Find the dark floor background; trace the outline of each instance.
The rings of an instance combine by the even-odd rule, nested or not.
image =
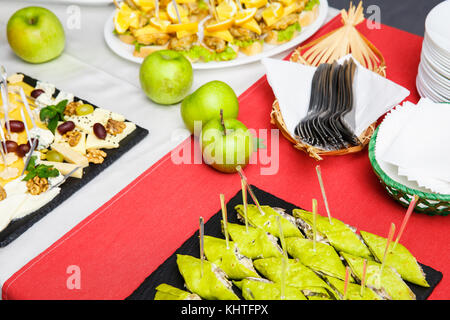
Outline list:
[[[365,9],[370,5],[378,5],[380,8],[381,23],[395,27],[418,35],[423,36],[424,32],[425,19],[430,10],[444,0],[364,0],[363,5]],[[340,9],[348,9],[350,0],[328,0],[329,6]],[[354,5],[358,4],[360,0],[353,0]],[[365,16],[368,17],[366,10],[365,11]]]

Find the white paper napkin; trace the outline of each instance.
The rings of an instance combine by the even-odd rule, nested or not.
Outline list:
[[[450,105],[433,103],[430,99],[423,98],[416,106],[408,102],[397,108],[387,115],[380,127],[377,139],[376,156],[378,160],[397,166],[398,175],[406,177],[410,181],[416,181],[418,185],[437,193],[450,194]]]
[[[339,64],[350,58],[354,60],[357,66],[353,83],[354,103],[353,110],[344,118],[357,136],[361,135],[371,123],[375,122],[378,118],[400,102],[410,94],[408,90],[381,76],[363,67],[350,55],[340,59]],[[280,105],[280,110],[288,130],[295,137],[294,130],[300,120],[306,116],[309,106],[311,83],[316,67],[307,66],[297,63],[268,58],[264,58],[262,62],[266,69],[268,81]]]

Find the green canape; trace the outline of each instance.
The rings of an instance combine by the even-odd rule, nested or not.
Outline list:
[[[281,300],[281,287],[279,283],[274,283],[265,279],[245,279],[241,281],[234,281],[234,283],[242,292],[242,296],[247,300]],[[307,300],[305,296],[300,289],[289,286],[285,286],[284,300]]]
[[[223,271],[212,263],[206,260],[203,261],[203,269],[201,259],[186,255],[177,254],[177,263],[179,270],[185,281],[187,288],[192,292],[197,294],[202,298],[210,300],[240,300],[232,290],[232,283],[226,279],[226,275]]]
[[[263,216],[258,209],[256,205],[248,205],[247,212],[247,217],[249,224],[255,227],[259,227],[269,233],[279,238],[280,237],[279,226],[277,221],[277,217],[280,217],[280,220],[284,236],[285,237],[304,237],[300,230],[297,227],[295,223],[295,218],[285,213],[283,209],[273,208],[269,206],[260,206],[265,214]],[[235,208],[237,212],[240,219],[245,222],[244,205],[237,205]]]
[[[370,259],[373,259],[370,251],[355,232],[355,230],[338,219],[333,218],[331,219],[332,223],[330,224],[328,217],[317,215],[316,218],[316,226],[319,240],[325,240],[331,244],[338,252],[342,251],[357,256]],[[313,230],[313,213],[299,209],[294,209],[293,214],[301,228],[308,238],[312,239]]]
[[[201,300],[201,298],[196,294],[185,291],[164,283],[156,287],[156,292],[157,291],[155,295],[154,300]]]
[[[288,259],[286,274],[285,278],[286,286],[291,286],[300,289],[309,298],[309,296],[334,297],[334,293],[330,286],[310,269],[295,259]],[[280,283],[282,276],[282,258],[267,258],[254,261],[254,265],[258,272],[262,274],[266,278],[276,283]]]
[[[345,278],[346,270],[344,265],[339,256],[333,247],[329,245],[320,242],[316,242],[316,248],[314,251],[313,240],[300,238],[295,238],[291,237],[286,239],[286,247],[289,254],[293,257],[299,259],[300,262],[308,267],[321,274],[327,275],[344,280]],[[355,281],[350,277],[351,282]]]
[[[381,274],[381,264],[371,260],[367,260],[366,281],[366,285],[372,289],[383,298],[395,300],[415,300],[415,295],[402,279],[398,273],[394,269],[389,266],[384,266]],[[341,253],[341,254],[349,265],[353,273],[358,279],[362,278],[364,258],[353,256],[347,253]]]
[[[386,257],[385,264],[394,268],[400,275],[403,279],[415,284],[425,287],[430,287],[426,280],[424,272],[413,255],[408,251],[409,250],[398,242],[395,248],[395,251],[392,251],[394,247],[394,243],[390,242],[389,250]],[[387,239],[380,236],[363,231],[361,231],[361,235],[364,240],[375,257],[380,261],[382,261],[384,253],[386,247]]]
[[[348,283],[347,292],[347,300],[382,300],[382,298],[375,293],[371,288],[365,287],[363,294],[361,296],[361,285],[354,283]],[[342,300],[344,298],[345,288],[345,281],[332,277],[326,276],[326,280],[339,296]]]
[[[282,256],[282,252],[277,243],[277,239],[260,228],[248,227],[248,233],[245,226],[237,224],[229,223],[227,225],[229,235],[236,244],[241,254],[251,259],[267,258],[272,257],[278,257]]]
[[[204,252],[207,259],[216,265],[225,272],[230,279],[240,280],[249,277],[259,277],[252,264],[252,260],[240,254],[235,243],[229,240],[229,246],[227,249],[226,240],[204,235]]]

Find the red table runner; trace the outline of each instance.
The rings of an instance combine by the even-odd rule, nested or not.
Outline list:
[[[198,216],[208,219],[220,209],[219,193],[224,193],[228,200],[240,189],[239,175],[222,174],[203,164],[174,164],[169,153],[113,198],[7,280],[2,289],[3,299],[123,299],[132,293],[134,289],[187,239],[198,227]],[[399,227],[406,210],[391,199],[378,181],[371,168],[366,150],[357,154],[329,157],[320,162],[332,215],[360,229],[387,236],[389,225],[392,221]],[[321,195],[314,168],[317,162],[296,149],[280,135],[279,152],[279,167],[276,175],[260,175],[261,169],[271,165],[260,163],[246,167],[245,171],[251,183],[287,201],[309,209],[313,197],[320,199],[319,210],[325,215]],[[443,272],[444,278],[431,295],[430,299],[450,299],[450,247],[449,243],[450,218],[413,214],[401,242],[423,263]],[[410,101],[417,102],[419,97],[415,88],[415,79],[420,57],[422,38],[394,28],[382,25],[380,29],[368,29],[363,22],[358,28],[384,55],[387,67],[387,77],[411,91]],[[240,119],[251,129],[276,129],[270,123],[269,115],[274,97],[271,89],[264,76],[240,96]],[[71,280],[71,265],[80,271],[80,289],[72,289],[66,283]],[[312,40],[340,26],[340,18],[336,17],[319,31]],[[271,150],[271,142],[278,135],[269,136],[265,142],[269,151],[275,154],[277,150]],[[180,147],[187,146],[195,141],[190,137]]]

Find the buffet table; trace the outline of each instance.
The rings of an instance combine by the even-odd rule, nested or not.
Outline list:
[[[198,218],[201,214],[206,220],[219,209],[218,193],[224,193],[228,200],[240,189],[239,176],[221,174],[204,165],[175,165],[170,159],[170,152],[177,146],[195,143],[184,128],[178,107],[166,107],[153,104],[142,93],[139,85],[137,66],[116,56],[106,46],[103,40],[103,24],[113,8],[109,7],[80,7],[82,29],[67,30],[67,47],[64,55],[52,62],[41,65],[30,65],[18,60],[10,50],[3,35],[0,42],[0,59],[11,71],[24,72],[34,77],[58,84],[60,88],[79,95],[96,104],[120,113],[150,131],[147,138],[7,247],[0,249],[0,282],[3,299],[123,299],[130,295],[149,274],[154,270],[197,229]],[[367,151],[356,154],[326,159],[321,163],[331,209],[335,216],[361,229],[383,235],[387,234],[389,222],[400,224],[405,210],[388,197],[370,167]],[[251,183],[286,200],[310,210],[310,198],[321,196],[314,169],[315,161],[295,149],[280,136],[280,152],[279,167],[276,175],[261,175],[261,163],[245,169]],[[220,70],[195,72],[193,90],[209,80],[222,80],[229,84],[240,97],[240,119],[245,121],[248,127],[258,129],[276,129],[269,123],[269,115],[274,96],[264,76],[264,70],[260,62],[244,66]],[[431,299],[449,299],[450,286],[446,276],[450,271],[448,262],[450,249],[445,232],[450,226],[449,218],[414,214],[401,241],[414,253],[418,260],[444,273],[444,278],[431,295]],[[419,61],[422,38],[384,25],[381,30],[370,30],[362,26],[363,32],[384,54],[387,66],[387,77],[410,90],[410,101],[417,102],[419,97],[415,88],[415,78]],[[82,287],[78,290],[67,289],[67,266],[78,265],[82,275]],[[5,35],[5,22],[13,12],[26,4],[18,2],[1,2],[0,34]],[[66,6],[46,5],[64,21],[68,14]],[[339,25],[339,18],[335,18],[326,28],[321,30],[315,37],[328,32]],[[275,132],[266,141],[267,146],[279,136]],[[337,11],[330,8],[329,17],[335,16]],[[318,211],[324,211],[321,203]]]

